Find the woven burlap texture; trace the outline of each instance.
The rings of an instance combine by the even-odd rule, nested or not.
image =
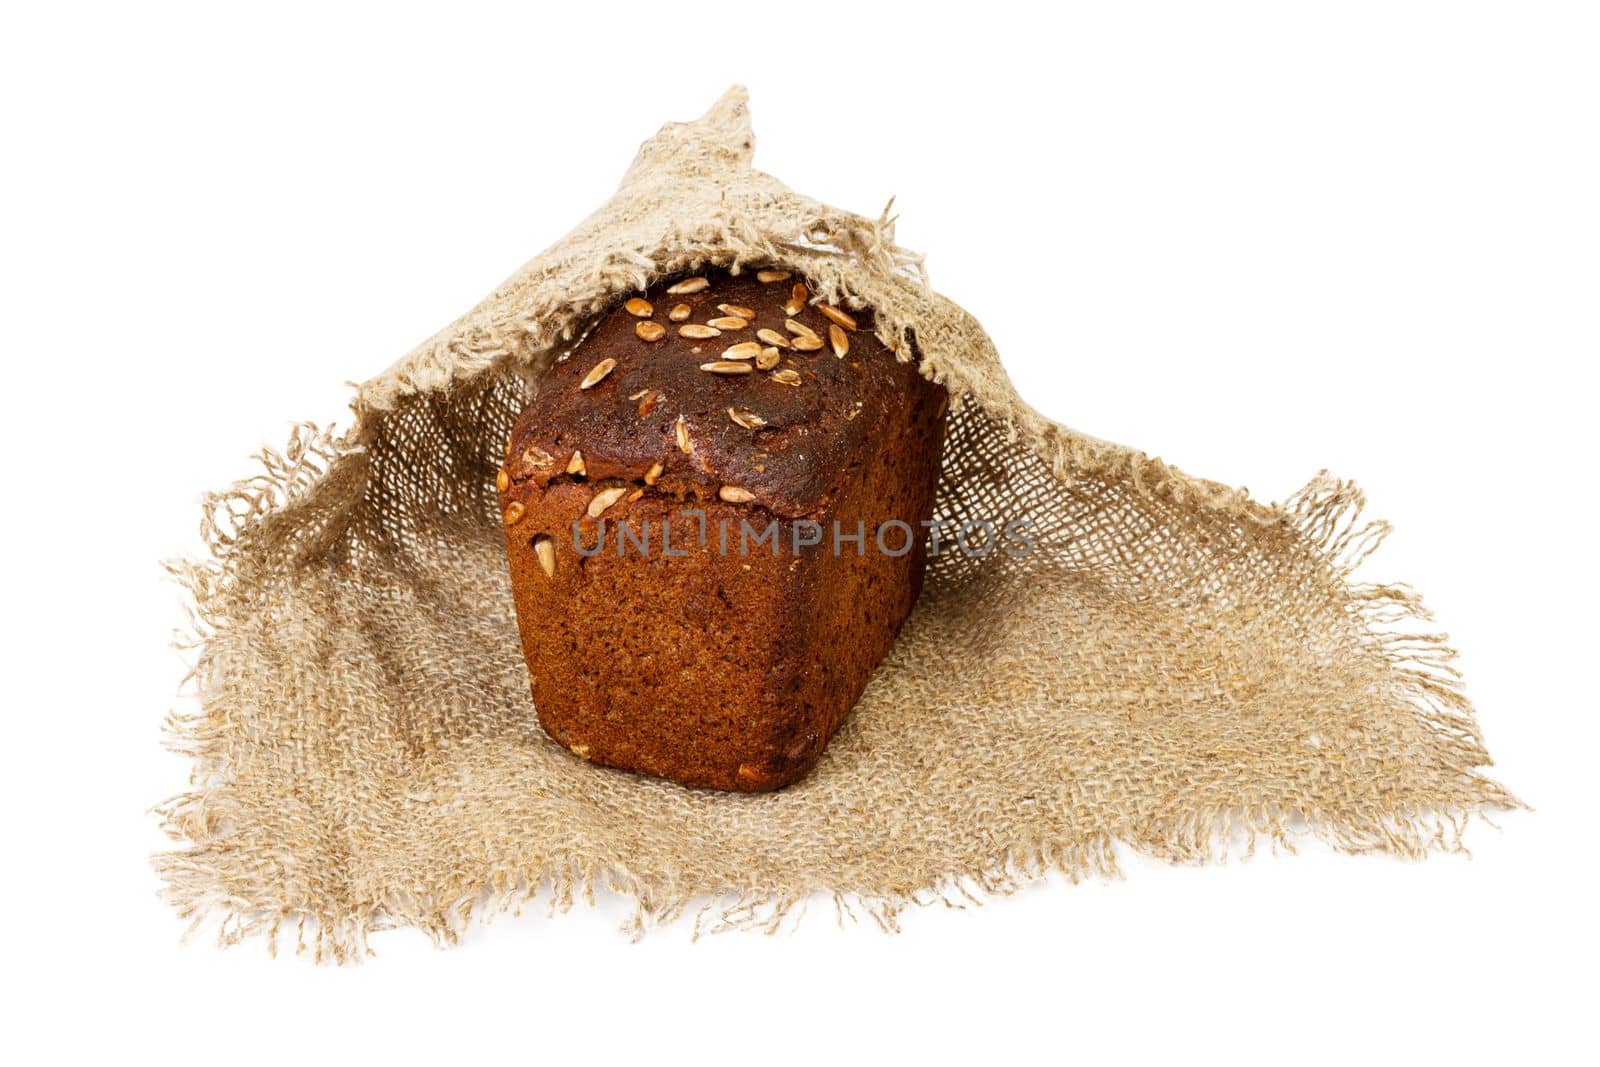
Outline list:
[[[979,323],[927,287],[919,258],[895,247],[890,218],[870,220],[812,202],[750,166],[754,144],[743,89],[734,88],[697,122],[668,125],[643,145],[613,199],[464,316],[357,390],[347,433],[302,425],[259,474],[206,501],[208,559],[173,565],[195,601],[192,683],[199,711],[169,721],[171,743],[194,759],[191,789],[158,808],[179,848],[155,857],[168,897],[197,927],[212,917],[225,944],[256,934],[341,963],[366,956],[370,931],[409,924],[452,943],[471,919],[538,899],[562,908],[604,886],[636,899],[634,933],[692,910],[698,928],[776,927],[811,898],[891,928],[907,903],[976,901],[1059,870],[1075,879],[1116,873],[1115,845],[1179,862],[1311,836],[1341,849],[1414,855],[1457,846],[1469,816],[1517,801],[1478,770],[1490,762],[1446,646],[1407,587],[1357,583],[1351,575],[1387,529],[1360,519],[1360,494],[1325,476],[1279,507],[1044,420],[1017,397]],[[519,644],[493,482],[510,426],[547,368],[601,312],[659,277],[708,265],[749,267],[790,266],[837,303],[873,307],[887,344],[949,390],[955,404],[937,502],[943,519],[1032,520],[1037,548],[1025,557],[942,555],[897,643],[811,777],[778,794],[729,796],[590,766],[548,739],[537,726]]]

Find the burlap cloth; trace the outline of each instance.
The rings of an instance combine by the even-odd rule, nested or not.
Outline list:
[[[1490,763],[1445,645],[1410,589],[1351,579],[1387,527],[1360,521],[1360,493],[1324,476],[1278,507],[1047,421],[1017,397],[979,323],[927,287],[918,258],[894,246],[891,226],[814,203],[750,166],[754,143],[743,90],[733,89],[696,123],[668,125],[643,146],[613,199],[464,316],[357,390],[354,425],[342,436],[305,424],[260,473],[207,500],[205,533],[212,558],[175,565],[195,601],[197,714],[170,721],[172,742],[195,760],[191,789],[158,809],[181,848],[155,858],[171,902],[198,925],[211,914],[225,943],[260,933],[344,962],[366,954],[370,930],[412,924],[449,943],[470,919],[540,897],[561,908],[603,884],[637,900],[635,932],[693,909],[702,926],[774,926],[811,897],[890,926],[907,903],[980,899],[1060,869],[1072,878],[1115,873],[1114,843],[1179,862],[1311,835],[1340,849],[1413,855],[1458,846],[1468,816],[1517,801],[1477,769]],[[536,724],[518,642],[493,482],[509,428],[550,364],[600,312],[660,275],[705,265],[790,265],[838,302],[874,307],[889,345],[949,390],[955,403],[937,507],[943,518],[1032,519],[1038,547],[1029,556],[939,557],[911,620],[813,775],[769,796],[708,793],[589,765],[548,740]]]

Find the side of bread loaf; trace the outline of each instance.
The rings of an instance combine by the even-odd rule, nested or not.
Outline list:
[[[519,624],[539,721],[551,737],[586,759],[699,786],[752,791],[780,788],[807,774],[860,695],[919,593],[943,434],[944,394],[874,337],[870,313],[819,307],[800,280],[774,272],[719,273],[662,283],[605,316],[567,359],[553,367],[513,431],[499,485]]]

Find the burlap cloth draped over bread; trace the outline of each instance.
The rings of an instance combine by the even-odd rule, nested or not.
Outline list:
[[[1114,844],[1180,862],[1309,834],[1341,849],[1415,855],[1456,846],[1468,815],[1517,801],[1477,770],[1490,762],[1443,640],[1418,624],[1427,615],[1406,587],[1355,583],[1351,571],[1379,544],[1385,525],[1359,521],[1360,493],[1324,476],[1279,507],[1045,420],[1017,397],[979,323],[926,286],[919,259],[894,245],[889,219],[869,220],[803,198],[750,165],[754,144],[743,90],[733,89],[696,123],[668,125],[643,145],[615,197],[469,312],[359,389],[348,433],[302,426],[259,474],[208,500],[204,530],[212,558],[175,567],[195,599],[198,714],[171,720],[173,744],[194,758],[192,789],[159,808],[180,848],[155,858],[171,901],[197,924],[212,914],[226,943],[259,933],[343,962],[366,954],[369,931],[406,924],[452,942],[470,919],[543,896],[560,908],[604,885],[637,900],[635,932],[693,909],[702,927],[774,926],[812,896],[891,927],[905,904],[1004,893],[1055,868],[1074,878],[1115,873]],[[1037,547],[1027,556],[945,554],[933,562],[919,607],[813,776],[780,794],[729,796],[590,766],[547,739],[536,723],[518,640],[493,483],[510,426],[546,370],[602,311],[659,277],[703,266],[790,266],[838,304],[873,307],[887,344],[949,390],[954,406],[937,508],[944,519],[1032,519]]]

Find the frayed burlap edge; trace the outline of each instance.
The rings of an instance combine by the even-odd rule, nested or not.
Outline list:
[[[449,900],[425,904],[397,892],[357,915],[264,908],[220,893],[218,871],[198,849],[225,834],[228,736],[207,709],[212,695],[206,679],[193,671],[184,681],[202,710],[167,720],[169,746],[194,760],[193,788],[156,807],[168,835],[189,847],[154,857],[166,897],[195,930],[215,916],[222,945],[262,935],[272,951],[291,929],[296,950],[341,963],[369,955],[369,932],[415,925],[441,944],[454,943],[475,917],[489,918],[545,898],[551,911],[565,910],[602,887],[635,900],[632,936],[696,910],[694,933],[735,929],[778,930],[812,899],[830,901],[839,920],[863,915],[890,931],[908,905],[967,906],[1018,890],[1055,870],[1071,879],[1119,876],[1115,845],[1171,862],[1198,863],[1253,853],[1260,843],[1294,852],[1297,838],[1311,837],[1341,851],[1420,857],[1431,851],[1461,851],[1464,828],[1486,809],[1522,806],[1506,789],[1469,769],[1490,764],[1445,636],[1417,629],[1432,619],[1415,592],[1402,585],[1355,583],[1352,572],[1379,546],[1389,527],[1361,520],[1364,498],[1352,484],[1321,475],[1283,505],[1265,505],[1230,487],[1190,476],[1140,452],[1091,438],[1046,420],[1017,398],[986,335],[969,315],[928,289],[919,258],[895,246],[889,212],[873,221],[808,201],[748,167],[753,143],[742,89],[734,89],[697,123],[669,126],[643,146],[617,197],[465,315],[357,391],[348,432],[301,423],[283,451],[262,450],[261,472],[205,499],[202,533],[211,558],[169,565],[192,601],[189,648],[201,648],[228,628],[250,586],[277,572],[337,558],[343,532],[338,521],[301,522],[301,503],[360,499],[368,474],[366,451],[386,416],[409,397],[447,392],[508,363],[533,382],[616,297],[666,275],[703,267],[780,263],[804,272],[819,292],[843,305],[874,307],[884,343],[949,390],[956,408],[976,407],[1004,439],[1037,455],[1063,486],[1087,479],[1129,487],[1140,496],[1226,515],[1248,525],[1286,529],[1305,551],[1320,555],[1345,589],[1366,650],[1389,667],[1394,696],[1416,709],[1432,731],[1431,740],[1474,784],[1444,806],[1370,807],[1355,817],[1266,806],[1195,811],[1181,821],[1140,832],[1011,842],[980,863],[911,888],[864,892],[814,885],[799,891],[726,893],[578,856],[553,856],[535,869],[493,871]],[[672,202],[671,220],[629,218],[632,203]]]

